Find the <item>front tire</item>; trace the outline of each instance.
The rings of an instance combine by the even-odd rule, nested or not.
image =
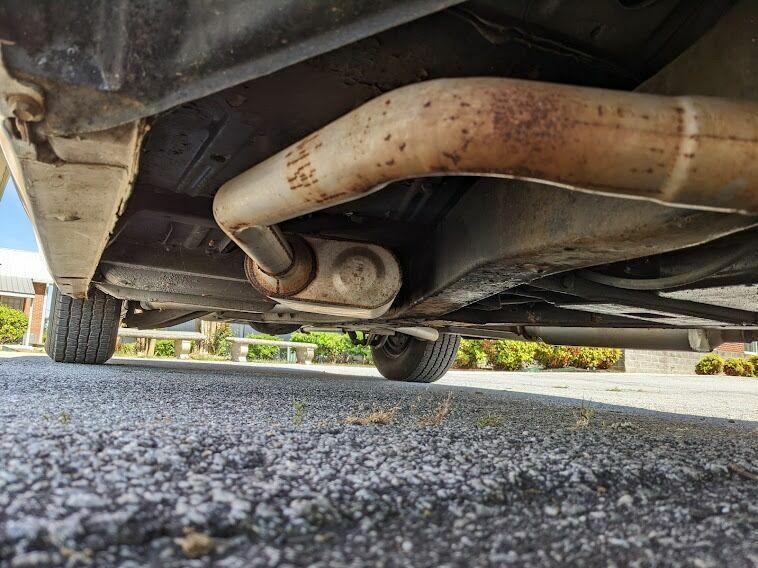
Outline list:
[[[376,367],[384,377],[393,380],[428,383],[438,380],[449,370],[455,360],[460,341],[460,336],[452,334],[443,334],[435,341],[424,341],[402,334],[397,333],[392,336],[388,336],[385,342],[379,346],[372,348],[373,359]]]
[[[116,346],[117,334],[121,316],[122,301],[97,290],[92,291],[87,299],[74,299],[62,294],[55,287],[52,297],[48,334],[45,346],[46,351],[50,358],[57,362],[93,364],[102,364],[112,357]]]

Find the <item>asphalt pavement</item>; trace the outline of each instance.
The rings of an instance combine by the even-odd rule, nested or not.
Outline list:
[[[758,427],[755,404],[758,381],[749,379],[681,383],[693,394],[674,396],[680,378],[576,373],[551,374],[453,373],[434,386],[383,381],[372,369],[249,365],[119,359],[100,367],[53,364],[43,356],[0,357],[0,565],[19,566],[562,566],[758,566]]]

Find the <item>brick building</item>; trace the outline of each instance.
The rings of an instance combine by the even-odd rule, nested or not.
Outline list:
[[[23,311],[29,319],[30,325],[23,339],[24,345],[42,344],[48,311],[52,280],[43,257],[40,253],[20,250],[0,248],[0,304]]]

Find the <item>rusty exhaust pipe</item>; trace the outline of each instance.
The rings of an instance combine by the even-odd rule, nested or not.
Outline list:
[[[278,278],[291,273],[300,260],[275,226],[279,222],[363,197],[399,179],[441,175],[475,175],[525,179],[577,190],[653,200],[679,206],[751,214],[758,213],[758,103],[699,97],[670,97],[498,78],[437,79],[404,87],[378,97],[224,184],[214,198],[214,215],[220,227],[246,252],[260,272]]]

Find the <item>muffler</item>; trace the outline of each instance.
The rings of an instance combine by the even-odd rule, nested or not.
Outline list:
[[[440,79],[404,87],[376,98],[224,184],[214,199],[214,215],[219,225],[249,256],[248,271],[251,282],[271,297],[298,310],[375,317],[388,308],[400,287],[400,270],[389,250],[334,240],[329,253],[359,259],[347,261],[354,277],[341,282],[339,294],[328,290],[336,285],[322,266],[321,252],[307,239],[306,245],[282,234],[275,224],[362,197],[400,179],[442,175],[475,175],[526,179],[570,189],[652,200],[680,206],[749,214],[758,213],[758,103],[699,97],[668,97],[499,78]],[[362,266],[370,266],[367,279],[359,275]],[[382,290],[364,299],[367,291]]]

